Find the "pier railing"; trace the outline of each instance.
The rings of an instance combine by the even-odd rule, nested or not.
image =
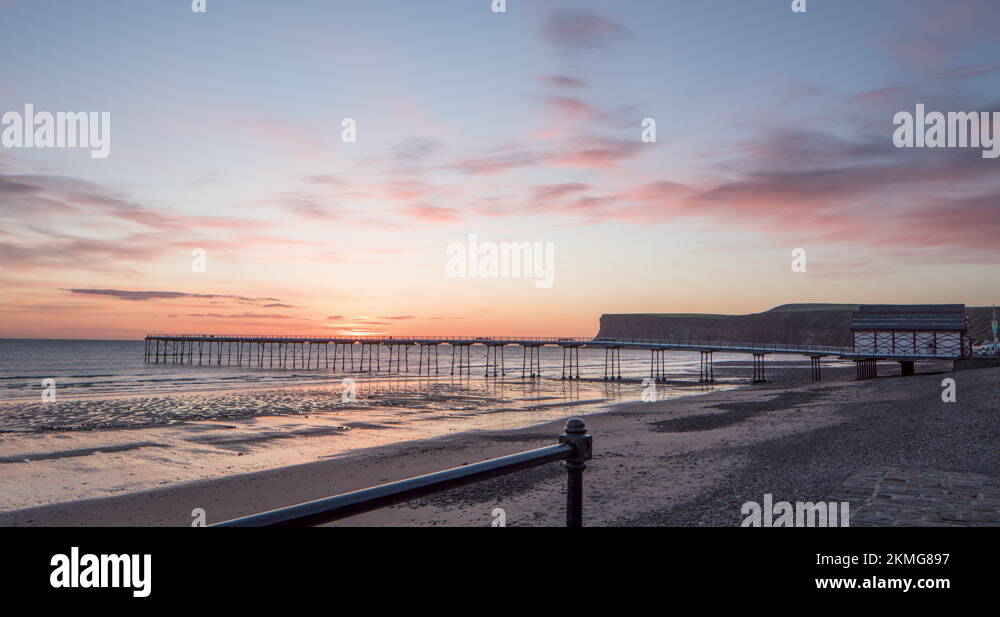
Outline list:
[[[592,440],[582,420],[574,418],[568,421],[557,444],[447,470],[256,514],[213,525],[218,527],[312,526],[327,523],[413,500],[428,495],[549,463],[564,460],[567,473],[567,498],[566,527],[582,527],[583,472],[592,456]]]
[[[351,341],[357,343],[385,343],[420,342],[446,342],[450,341],[474,343],[511,342],[515,343],[519,342],[558,343],[562,342],[579,343],[590,343],[596,340],[592,337],[550,337],[528,336],[473,336],[427,335],[406,336],[370,335],[353,336],[341,335],[282,335],[234,334],[174,333],[157,333],[146,334],[145,339],[179,339],[208,341],[209,340],[226,340],[235,339],[273,342],[284,341],[293,341],[338,342]]]
[[[151,333],[146,336],[147,340],[168,340],[206,342],[225,342],[236,341],[266,343],[291,342],[299,343],[378,344],[402,345],[407,344],[447,344],[452,343],[494,345],[555,345],[570,346],[664,348],[752,353],[764,353],[816,355],[850,355],[853,350],[849,347],[772,343],[757,343],[713,340],[608,337],[549,337],[527,336],[454,336],[420,335],[416,336],[382,335],[347,336],[313,336],[234,334]]]

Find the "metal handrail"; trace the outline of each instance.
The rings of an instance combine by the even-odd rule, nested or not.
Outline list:
[[[235,519],[213,525],[219,527],[309,526],[323,524],[405,502],[438,492],[564,459],[568,475],[566,527],[582,527],[582,473],[586,467],[586,461],[592,459],[592,440],[582,420],[574,418],[567,421],[564,434],[560,436],[557,444],[464,466],[316,500]]]
[[[424,340],[449,340],[479,342],[509,341],[566,342],[579,342],[583,343],[595,341],[594,337],[548,337],[526,336],[490,336],[415,335],[411,336],[389,335],[363,335],[359,336],[333,335],[278,335],[242,334],[169,333],[155,332],[144,335],[146,339],[167,338],[222,339],[233,338],[265,340],[317,340],[321,341],[344,340],[351,340],[359,342],[401,341]]]

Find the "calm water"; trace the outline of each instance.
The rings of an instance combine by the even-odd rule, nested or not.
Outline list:
[[[0,398],[38,397],[44,379],[51,378],[55,380],[60,397],[73,396],[111,396],[127,394],[152,395],[182,391],[219,390],[237,387],[263,387],[321,382],[330,379],[330,374],[311,374],[300,371],[256,371],[244,368],[215,368],[143,363],[144,341],[19,340],[0,339]]]
[[[151,396],[183,392],[317,385],[341,381],[346,376],[364,379],[379,377],[336,370],[272,370],[241,367],[207,367],[143,363],[144,341],[105,341],[0,339],[0,399],[18,399],[39,396],[43,379],[55,379],[60,397],[93,397],[127,395]],[[672,353],[667,358],[668,373],[679,379],[697,379],[699,356],[695,353]],[[642,378],[649,375],[649,353],[640,351],[623,351],[621,355],[622,377]],[[604,350],[581,349],[580,354],[581,376],[597,378],[604,373]],[[563,355],[561,349],[544,347],[540,354],[543,377],[560,377]],[[509,380],[520,377],[521,355],[516,348],[509,348],[505,359]],[[471,378],[482,376],[484,350],[473,346]],[[449,346],[441,346],[439,353],[443,379],[447,379],[451,352]],[[716,364],[729,360],[747,361],[747,357],[716,354]],[[416,349],[411,354],[411,375],[415,375]]]

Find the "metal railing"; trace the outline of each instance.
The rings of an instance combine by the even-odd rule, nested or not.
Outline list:
[[[474,343],[484,343],[503,342],[516,343],[522,341],[532,343],[557,343],[561,342],[584,343],[595,342],[594,337],[550,337],[528,336],[460,336],[438,335],[416,335],[412,336],[398,335],[287,335],[237,334],[158,333],[146,333],[145,339],[157,339],[218,340],[237,339],[259,341],[284,341],[289,340],[326,342],[339,341],[352,341],[357,343],[404,342],[423,342],[452,341]]]
[[[480,481],[564,459],[567,472],[567,502],[566,527],[582,527],[583,472],[592,456],[592,440],[583,421],[577,418],[568,420],[557,444],[464,466],[264,512],[211,525],[217,527],[310,526],[323,524],[413,500],[428,495]]]
[[[744,353],[794,354],[816,355],[846,355],[854,351],[849,347],[771,343],[757,343],[711,340],[606,337],[549,337],[527,336],[438,336],[426,335],[408,336],[392,335],[324,336],[211,334],[184,334],[152,333],[147,335],[146,339],[229,342],[238,340],[246,342],[304,342],[351,344],[472,344],[495,345],[560,345],[565,346],[659,348],[679,350],[705,350]]]

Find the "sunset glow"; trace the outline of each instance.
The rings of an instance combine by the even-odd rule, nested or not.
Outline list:
[[[934,2],[908,2],[904,19],[890,3],[851,0],[811,4],[807,17],[791,13],[787,0],[731,3],[721,12],[694,2],[518,2],[500,16],[474,2],[363,2],[346,11],[334,2],[271,3],[212,0],[211,10],[194,18],[184,2],[117,3],[111,14],[74,2],[55,20],[26,1],[0,0],[4,33],[0,110],[110,111],[112,144],[108,159],[72,149],[0,148],[0,337],[135,339],[148,332],[402,334],[587,336],[595,333],[601,313],[750,313],[788,302],[944,303],[991,304],[1000,268],[1000,162],[963,149],[897,149],[892,141],[894,113],[915,108],[1000,111],[995,1],[955,0],[944,18]],[[448,277],[446,247],[471,235],[490,242],[551,242],[554,249],[554,284],[542,289],[527,278]],[[792,250],[808,251],[808,276],[790,271]],[[343,119],[356,120],[357,143],[342,142]],[[656,119],[656,143],[640,140],[645,118]],[[196,249],[204,250],[204,272],[192,269]],[[798,51],[826,58],[822,70]]]

